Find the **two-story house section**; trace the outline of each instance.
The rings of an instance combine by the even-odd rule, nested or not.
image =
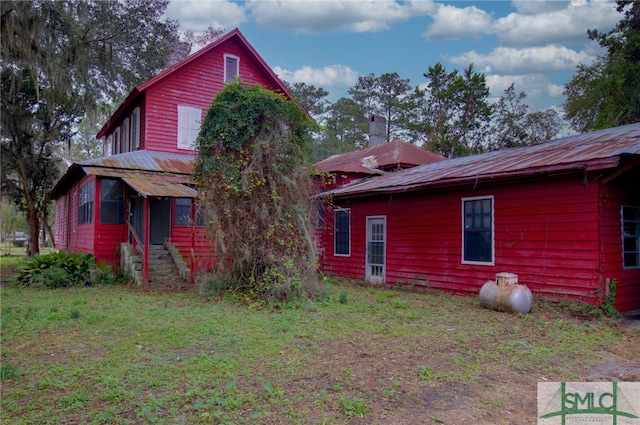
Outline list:
[[[129,250],[140,258],[141,281],[147,282],[149,275],[149,254],[170,241],[182,256],[192,277],[197,270],[211,266],[211,247],[204,235],[204,228],[197,212],[197,194],[192,185],[193,162],[197,154],[194,143],[207,110],[216,96],[228,83],[259,84],[290,97],[288,90],[237,28],[209,45],[132,90],[96,136],[104,142],[104,157],[72,164],[50,194],[56,202],[55,243],[57,249],[94,254],[97,260],[120,265],[123,250]]]

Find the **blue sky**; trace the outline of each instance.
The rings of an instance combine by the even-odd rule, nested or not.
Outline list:
[[[441,62],[447,70],[464,69],[471,62],[476,69],[485,73],[492,96],[499,97],[510,84],[515,83],[516,91],[525,91],[530,111],[561,105],[563,85],[569,82],[579,63],[591,63],[595,57],[606,53],[594,42],[587,39],[586,32],[591,27],[607,32],[621,19],[613,1],[597,0],[443,1],[424,0],[406,1],[382,0],[365,1],[351,0],[260,0],[238,1],[216,0],[172,0],[165,15],[179,21],[181,31],[191,30],[197,33],[211,26],[229,30],[238,27],[265,60],[281,78],[290,83],[302,82],[329,90],[331,101],[345,95],[361,75],[396,72],[415,86],[427,82],[423,75],[434,63]]]

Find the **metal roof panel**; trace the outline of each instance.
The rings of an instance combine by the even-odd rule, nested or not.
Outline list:
[[[521,175],[554,170],[585,169],[592,167],[612,167],[616,165],[620,156],[627,154],[640,155],[640,124],[633,124],[619,127],[561,138],[533,146],[509,149],[430,163],[380,177],[372,178],[362,182],[336,189],[330,192],[336,197],[375,192],[401,191],[426,186],[451,184],[467,180]]]

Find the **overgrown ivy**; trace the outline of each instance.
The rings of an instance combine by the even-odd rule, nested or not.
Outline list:
[[[312,221],[313,213],[311,172],[306,162],[314,124],[296,103],[259,85],[244,85],[239,82],[227,86],[219,93],[208,111],[199,136],[199,154],[195,164],[195,178],[198,183],[211,236],[215,239],[217,272],[227,277],[233,291],[251,299],[274,301],[293,301],[317,296],[316,257]]]

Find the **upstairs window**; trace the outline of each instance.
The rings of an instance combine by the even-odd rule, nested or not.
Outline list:
[[[126,118],[123,122],[123,152],[127,152],[131,151],[130,139],[130,135],[129,118]]]
[[[106,140],[105,152],[105,156],[109,156],[112,155],[113,145],[113,135],[109,135]]]
[[[640,207],[626,206],[622,206],[622,227],[623,249],[623,265],[625,269],[633,269],[640,268]]]
[[[91,181],[81,186],[79,192],[78,224],[88,224],[93,222],[94,200],[95,191],[94,187],[94,181]]]
[[[335,221],[334,238],[335,236],[334,245],[334,254],[338,256],[350,256],[350,209],[342,209],[335,211],[334,219]]]
[[[493,222],[493,197],[487,197],[485,198],[471,198],[463,199],[463,263],[493,264],[494,241]]]
[[[131,116],[131,134],[130,138],[131,142],[131,151],[134,151],[138,149],[140,145],[140,108],[136,107],[133,112]]]
[[[195,150],[195,143],[200,129],[201,119],[201,109],[193,107],[181,105],[178,105],[178,143],[177,141],[178,148],[182,149]]]
[[[235,83],[239,75],[239,57],[225,53],[224,58],[224,83]]]
[[[124,198],[124,185],[121,180],[111,179],[102,179],[100,182],[100,223],[105,224],[123,224],[125,214],[124,209],[125,205]]]
[[[120,127],[119,127],[114,131],[113,135],[112,154],[119,154],[120,152],[120,133],[121,135]]]

